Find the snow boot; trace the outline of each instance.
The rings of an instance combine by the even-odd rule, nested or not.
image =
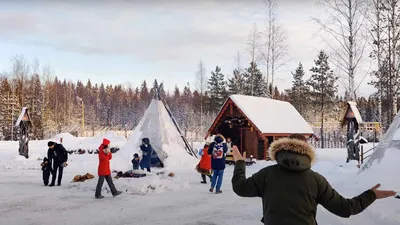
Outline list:
[[[114,195],[113,193],[113,197],[115,197],[123,193],[121,192],[123,191],[117,191]]]
[[[212,193],[213,192],[213,188],[210,188],[209,191],[210,192]]]
[[[205,181],[201,181],[202,184],[207,184],[207,182]]]
[[[96,199],[103,199],[105,197],[101,195],[99,196],[95,196]]]
[[[52,183],[48,186],[51,187],[56,186],[54,185],[56,184]]]
[[[214,193],[216,194],[221,194],[222,192],[223,191],[219,190]]]
[[[400,195],[396,195],[395,198],[400,199]]]

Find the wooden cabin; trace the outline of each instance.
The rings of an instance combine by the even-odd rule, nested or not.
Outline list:
[[[205,138],[209,137],[216,134],[222,134],[226,138],[230,137],[233,144],[238,146],[241,152],[246,151],[248,157],[252,157],[260,160],[269,159],[268,154],[268,150],[269,146],[273,141],[283,137],[287,137],[293,133],[299,133],[309,137],[314,134],[312,128],[292,105],[288,102],[280,101],[267,98],[241,95],[231,95],[226,101],[209,129]]]

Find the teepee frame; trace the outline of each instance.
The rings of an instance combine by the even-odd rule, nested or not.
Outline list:
[[[157,88],[156,86],[155,98],[163,103],[164,106],[173,122],[181,137],[184,143],[186,148],[185,149],[189,155],[193,156],[197,158],[197,154],[194,151],[192,147],[182,133],[181,130],[174,117],[166,102],[161,98],[161,91],[160,91],[163,86],[163,83],[161,83]]]

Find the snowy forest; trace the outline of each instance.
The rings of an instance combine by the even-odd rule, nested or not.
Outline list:
[[[218,65],[205,65],[201,60],[194,68],[193,75],[196,81],[183,87],[176,86],[174,90],[162,90],[161,96],[170,107],[182,130],[204,133],[220,109],[227,97],[232,94],[241,94],[271,98],[291,102],[309,123],[340,121],[347,101],[356,101],[365,122],[381,122],[383,128],[387,128],[397,113],[399,106],[398,102],[400,76],[399,72],[400,54],[400,5],[398,0],[350,0],[346,1],[334,0],[321,1],[322,6],[328,11],[326,19],[313,18],[314,25],[320,27],[321,38],[327,46],[315,55],[312,68],[304,68],[302,62],[298,62],[297,68],[292,68],[292,87],[284,91],[275,85],[277,71],[290,60],[285,28],[279,20],[277,0],[266,0],[267,18],[263,27],[259,29],[256,25],[250,30],[245,54],[238,54],[236,58],[238,67],[231,71]],[[16,139],[16,129],[12,127],[22,107],[29,107],[33,124],[32,133],[34,138],[41,139],[50,131],[62,132],[66,127],[77,126],[90,131],[104,126],[132,130],[140,120],[160,84],[156,80],[150,79],[135,87],[127,84],[115,85],[99,83],[93,83],[89,80],[73,82],[65,78],[61,78],[48,66],[40,66],[38,59],[31,62],[22,55],[13,56],[10,63],[12,70],[0,74],[0,124],[2,128],[0,138],[5,140]],[[367,76],[371,77],[369,84],[376,88],[376,92],[369,96],[357,96],[358,88]],[[239,59],[244,55],[249,59],[243,69]],[[338,86],[346,89],[343,96],[338,94]],[[370,69],[365,73],[361,72],[368,63]]]
[[[90,80],[74,82],[52,76],[51,70],[48,66],[38,70],[37,61],[31,66],[23,55],[13,57],[13,70],[11,75],[0,77],[0,96],[1,112],[0,116],[2,128],[1,137],[6,140],[11,140],[11,131],[14,130],[13,139],[17,139],[17,129],[11,129],[20,112],[22,107],[29,107],[33,124],[32,133],[34,139],[42,139],[49,130],[64,132],[66,127],[80,126],[84,119],[85,130],[95,130],[101,127],[117,127],[130,130],[134,128],[140,120],[151,101],[156,95],[157,87],[160,87],[162,99],[167,103],[183,131],[197,131],[201,132],[200,128],[207,129],[225,101],[230,94],[241,94],[265,97],[270,96],[275,99],[291,102],[309,122],[314,122],[313,112],[320,110],[318,105],[307,100],[307,94],[311,96],[314,92],[310,91],[314,78],[307,81],[303,80],[304,72],[301,63],[293,73],[294,80],[292,89],[286,90],[279,90],[277,86],[267,88],[264,77],[255,63],[251,63],[243,72],[235,69],[230,77],[225,75],[221,67],[217,66],[210,73],[206,73],[204,66],[200,61],[196,78],[201,81],[203,76],[204,91],[193,87],[189,83],[183,88],[176,87],[173,91],[165,91],[157,81],[143,81],[139,87],[134,87],[127,85],[93,84]],[[367,99],[363,97],[358,98],[358,103],[366,121],[376,121],[376,99],[372,96]],[[341,115],[345,103],[343,97],[335,95],[332,102],[337,110],[331,111],[331,115],[337,120]],[[254,76],[254,82],[251,86],[251,71]],[[324,57],[323,51],[319,57]]]

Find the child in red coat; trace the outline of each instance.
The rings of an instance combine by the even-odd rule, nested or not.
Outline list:
[[[200,161],[196,167],[196,169],[201,175],[202,179],[201,183],[207,184],[206,183],[206,177],[207,175],[210,179],[211,182],[211,176],[212,172],[211,165],[211,156],[207,154],[209,146],[209,143],[207,143],[203,146],[205,147],[201,150],[200,149],[199,155],[201,156],[201,160]]]
[[[110,162],[109,162],[112,158],[112,154],[109,147],[110,142],[109,140],[104,138],[103,142],[99,148],[99,152],[98,155],[99,159],[98,174],[99,175],[98,182],[96,189],[95,196],[96,199],[101,199],[105,197],[101,195],[101,191],[104,181],[105,180],[106,180],[109,186],[114,197],[119,195],[123,192],[117,191],[114,185],[112,180],[110,166]]]

